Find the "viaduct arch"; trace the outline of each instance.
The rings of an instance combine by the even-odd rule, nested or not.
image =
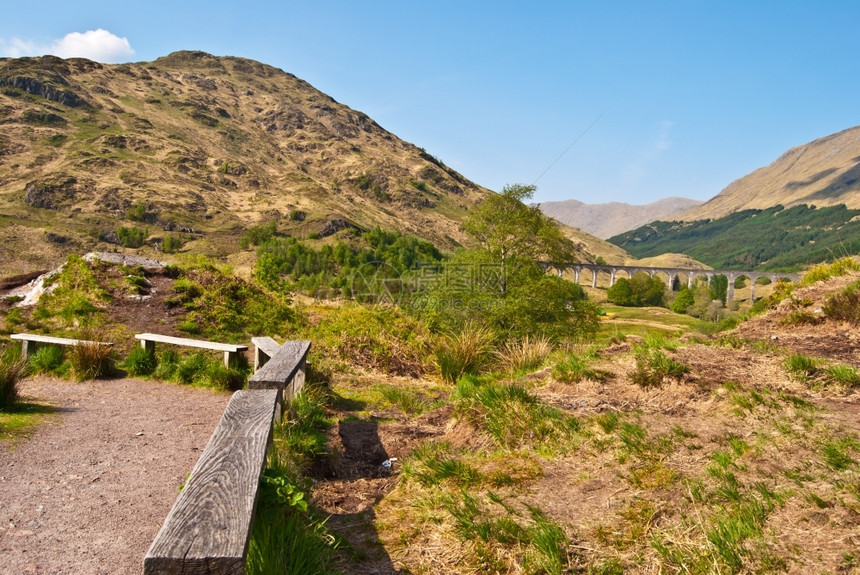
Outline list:
[[[570,263],[564,264],[546,263],[541,265],[546,272],[551,269],[555,270],[560,277],[566,271],[573,271],[576,283],[581,283],[582,272],[586,270],[591,273],[592,287],[596,288],[599,274],[609,274],[610,287],[615,284],[619,272],[625,272],[628,279],[633,277],[636,273],[643,272],[652,277],[665,275],[670,285],[675,276],[686,276],[688,288],[693,286],[694,277],[705,276],[709,284],[716,275],[725,275],[728,279],[727,302],[732,302],[734,294],[734,281],[743,275],[751,280],[751,288],[750,303],[754,302],[755,294],[755,283],[758,278],[764,277],[768,278],[773,282],[783,279],[797,282],[803,275],[798,273],[760,272],[729,270],[718,270],[698,268],[672,268],[581,263]]]

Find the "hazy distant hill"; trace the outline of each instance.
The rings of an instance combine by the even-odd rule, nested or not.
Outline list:
[[[803,204],[814,205],[818,207],[844,204],[849,208],[860,208],[860,127],[854,127],[789,150],[768,166],[759,169],[733,182],[712,199],[699,206],[679,214],[675,219],[686,221],[719,218],[745,209],[765,209],[780,205],[787,207]]]
[[[539,207],[546,214],[565,224],[575,227],[601,238],[605,239],[656,220],[667,219],[702,203],[701,201],[674,197],[669,197],[644,205],[634,205],[617,202],[598,204],[586,204],[576,200],[554,201],[541,203]]]
[[[400,140],[364,114],[339,103],[289,73],[248,59],[214,56],[200,52],[178,52],[149,63],[104,65],[83,59],[36,58],[0,59],[0,247],[0,275],[8,275],[55,263],[64,253],[88,251],[101,239],[112,240],[120,226],[145,226],[151,240],[173,231],[187,233],[194,251],[218,256],[235,250],[240,235],[248,225],[269,220],[294,234],[325,236],[352,225],[367,229],[377,225],[426,238],[448,249],[464,239],[458,224],[466,210],[488,192],[411,143]]]

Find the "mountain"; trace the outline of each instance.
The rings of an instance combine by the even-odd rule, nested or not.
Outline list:
[[[644,205],[634,205],[617,202],[597,204],[586,204],[576,200],[552,201],[539,204],[540,209],[547,215],[565,224],[583,230],[600,238],[606,239],[656,220],[666,219],[699,205],[701,201],[683,198],[669,197]]]
[[[860,127],[854,127],[789,150],[771,164],[735,181],[708,202],[676,215],[672,221],[654,221],[633,230],[611,237],[608,241],[626,250],[639,259],[670,252],[681,252],[718,269],[797,271],[808,265],[860,253]]]
[[[773,271],[796,272],[809,265],[860,253],[860,210],[849,209],[842,205],[814,209],[804,204],[788,208],[777,206],[762,210],[758,209],[742,210],[714,220],[699,220],[691,222],[672,222],[656,221],[608,240],[639,258],[650,258],[661,254],[682,252],[714,268],[753,271]]]
[[[182,234],[190,251],[220,258],[236,251],[242,232],[253,224],[275,222],[279,230],[302,237],[324,237],[345,229],[380,226],[425,238],[444,248],[453,248],[465,239],[458,223],[469,208],[489,191],[471,182],[417,146],[397,138],[366,115],[341,104],[295,76],[259,62],[235,57],[217,57],[201,52],[177,52],[151,62],[107,66],[84,59],[34,58],[0,59],[0,247],[0,277],[52,266],[70,253],[118,247],[119,228],[139,228],[153,249],[169,234]]]
[[[789,150],[768,166],[759,169],[733,182],[716,196],[703,204],[679,214],[675,219],[686,221],[720,218],[745,209],[766,209],[781,205],[787,208],[803,204],[813,205],[818,207],[844,205],[849,208],[860,208],[860,125],[813,141]]]

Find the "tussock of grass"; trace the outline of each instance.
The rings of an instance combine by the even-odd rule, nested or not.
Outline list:
[[[564,383],[576,383],[585,379],[589,379],[597,381],[603,381],[609,377],[609,372],[589,367],[589,362],[592,357],[586,356],[571,355],[559,362],[553,368],[552,375],[555,380]]]
[[[572,438],[579,428],[579,420],[541,402],[541,400],[518,385],[494,382],[483,382],[473,377],[467,376],[460,379],[457,387],[455,413],[478,429],[486,432],[493,437],[499,446],[512,449],[522,446],[561,446]]]
[[[12,408],[18,398],[18,382],[26,376],[28,372],[28,367],[27,362],[22,359],[20,355],[20,350],[15,346],[9,346],[0,356],[0,410],[6,410]]]
[[[632,381],[641,387],[660,387],[665,379],[670,378],[680,381],[685,374],[689,373],[689,367],[678,362],[664,354],[658,347],[654,347],[647,344],[635,346],[634,353],[636,364],[635,369],[629,374]]]
[[[492,334],[488,328],[477,324],[469,322],[458,332],[445,335],[437,343],[435,353],[435,360],[441,376],[446,381],[454,383],[465,374],[477,374],[490,362],[492,351]]]
[[[98,332],[86,331],[79,334],[83,342],[71,347],[69,351],[69,359],[73,375],[76,380],[81,381],[113,375],[116,371],[114,353],[111,346],[98,343],[105,340],[104,334]]]
[[[552,350],[552,344],[548,337],[535,337],[525,336],[524,338],[505,342],[496,352],[499,364],[505,371],[512,372],[535,369],[541,366]]]

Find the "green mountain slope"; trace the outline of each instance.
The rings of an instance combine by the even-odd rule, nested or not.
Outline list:
[[[816,209],[805,205],[785,209],[781,206],[764,209],[754,209],[739,211],[718,219],[687,222],[655,222],[632,231],[612,237],[608,241],[623,248],[638,258],[649,257],[671,252],[686,254],[716,269],[797,271],[809,264],[832,260],[848,254],[860,253],[860,210],[849,209],[842,205]]]

